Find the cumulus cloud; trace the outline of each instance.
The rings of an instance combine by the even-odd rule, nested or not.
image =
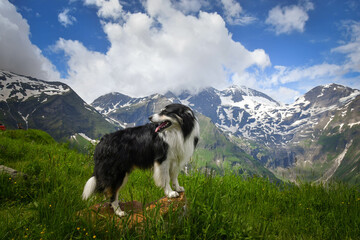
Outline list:
[[[30,28],[27,22],[17,11],[14,5],[13,5],[7,0],[1,0],[0,5],[0,69],[11,71],[21,74],[35,77],[46,80],[59,80],[61,77],[49,60],[43,56],[41,51],[39,48],[32,44],[29,38],[30,32]]]
[[[94,5],[98,7],[98,13],[97,11],[98,16],[103,18],[117,20],[122,18],[123,14],[124,13],[121,5],[118,0],[84,0],[84,4],[87,5]]]
[[[69,81],[74,89],[87,101],[91,101],[100,95],[113,91],[118,91],[133,96],[146,95],[158,92],[164,92],[168,90],[177,91],[183,89],[194,90],[209,86],[220,88],[226,87],[234,80],[229,77],[229,72],[235,73],[240,76],[246,73],[249,67],[255,67],[262,69],[270,65],[269,57],[262,48],[250,52],[240,43],[233,40],[225,25],[223,18],[216,13],[199,12],[198,16],[188,15],[178,9],[168,0],[149,0],[144,3],[144,12],[133,13],[127,12],[122,21],[105,21],[106,15],[102,19],[103,27],[111,46],[105,54],[88,50],[81,42],[70,40],[60,39],[56,44],[57,49],[63,51],[68,57]],[[101,10],[102,4],[97,5]]]
[[[347,34],[350,39],[348,42],[342,45],[331,50],[333,52],[341,53],[346,55],[346,59],[347,59],[346,63],[344,66],[345,69],[349,71],[360,72],[360,22],[354,21],[347,21],[345,22],[344,22],[343,26],[346,30]]]
[[[289,88],[281,86],[276,88],[263,89],[262,91],[277,101],[281,103],[293,103],[296,99],[302,95],[299,91]]]
[[[341,45],[330,50],[330,53],[336,53],[344,55],[346,61],[336,64],[332,64],[325,62],[309,66],[292,67],[280,66],[274,66],[274,71],[266,80],[264,84],[275,86],[283,84],[298,82],[309,82],[315,81],[319,83],[332,81],[342,83],[351,86],[352,78],[347,79],[344,75],[351,73],[360,73],[360,22],[356,21],[345,21],[342,26],[346,31],[347,41],[343,42]],[[350,83],[346,83],[348,79]]]
[[[76,20],[77,19],[73,16],[69,15],[70,9],[63,9],[65,10],[60,13],[59,13],[58,17],[58,21],[65,27],[66,27],[73,24]]]
[[[282,7],[279,5],[270,10],[267,18],[265,23],[271,25],[273,29],[277,35],[282,34],[289,34],[295,31],[304,32],[305,25],[309,18],[308,13],[309,11],[314,9],[314,4],[309,1],[305,1],[300,3],[299,5],[295,5],[287,6]]]
[[[341,76],[346,73],[342,66],[334,64],[324,63],[306,67],[296,67],[296,68],[281,66],[275,66],[276,71],[271,77],[271,83],[276,84],[283,84],[305,80],[317,80],[325,78],[329,80]]]
[[[240,4],[234,0],[221,0],[221,2],[223,6],[225,17],[228,23],[232,25],[246,25],[251,23],[257,20],[253,17],[244,15],[243,10]]]

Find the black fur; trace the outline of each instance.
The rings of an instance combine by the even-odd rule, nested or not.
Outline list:
[[[178,142],[175,144],[183,144],[190,136],[195,127],[195,124],[198,124],[193,112],[190,108],[180,104],[170,104],[164,108],[161,112],[150,117],[149,118],[152,123],[137,127],[124,129],[104,136],[96,146],[94,154],[94,161],[95,163],[93,176],[95,176],[96,182],[96,186],[94,190],[98,192],[107,192],[110,196],[110,201],[115,202],[116,194],[122,185],[126,175],[127,175],[135,168],[147,169],[153,167],[155,162],[161,165],[167,159],[169,147],[171,147],[166,141],[168,134],[174,137],[173,133],[169,132],[165,129],[173,127],[172,131],[179,131],[183,134],[183,143]],[[198,133],[193,136],[194,147],[196,147],[198,140]],[[183,159],[186,163],[189,159]],[[171,125],[178,125],[175,128]],[[176,159],[169,159],[177,161]]]
[[[95,165],[94,170],[94,176],[96,177],[97,185],[97,191],[103,192],[105,188],[110,187],[112,192],[116,191],[121,185],[126,173],[130,173],[134,167],[144,169],[152,167],[155,161],[162,163],[166,158],[169,145],[163,141],[155,131],[158,124],[150,123],[143,126],[129,128],[105,135],[98,144],[95,149],[94,156]]]

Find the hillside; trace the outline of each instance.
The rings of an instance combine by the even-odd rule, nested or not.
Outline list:
[[[231,174],[222,177],[192,170],[188,175],[180,174],[180,183],[185,187],[187,202],[186,214],[181,210],[172,212],[161,218],[156,218],[156,212],[145,212],[149,218],[143,225],[136,228],[117,228],[113,219],[99,216],[102,220],[95,223],[79,217],[77,212],[95,204],[103,202],[103,195],[99,194],[86,201],[82,201],[81,193],[86,180],[91,176],[93,165],[91,155],[80,154],[55,141],[47,133],[37,130],[17,130],[13,131],[0,132],[0,164],[6,165],[27,174],[28,178],[13,178],[5,174],[0,174],[0,236],[6,239],[116,239],[120,236],[127,239],[174,239],[174,235],[180,239],[294,239],[300,236],[305,239],[344,239],[357,239],[360,234],[360,194],[357,188],[335,183],[330,184],[326,187],[319,185],[303,184],[299,186],[288,184],[274,183],[262,178],[244,178]],[[120,201],[138,200],[145,205],[162,197],[164,192],[153,184],[151,172],[135,170],[130,176],[127,185],[120,191]]]
[[[253,175],[267,177],[273,181],[279,180],[267,169],[263,166],[250,155],[233,143],[229,141],[227,137],[212,123],[210,119],[202,115],[198,115],[199,123],[201,127],[201,133],[198,147],[195,152],[192,164],[197,169],[206,167],[207,169],[211,169],[223,175],[226,172],[234,172],[244,176],[255,176]]]
[[[108,121],[92,107],[84,102],[70,87],[63,83],[57,82],[48,82],[4,71],[0,71],[0,122],[6,125],[7,129],[16,129],[20,125],[25,129],[31,128],[43,130],[47,132],[57,140],[65,140],[76,133],[83,133],[92,138],[97,139],[107,132],[115,131],[116,127]]]
[[[357,96],[353,101],[349,102],[341,108],[332,111],[315,126],[313,133],[313,138],[301,141],[298,145],[289,146],[289,150],[296,154],[297,160],[293,168],[286,169],[282,168],[277,169],[276,171],[287,178],[293,179],[299,177],[312,181],[319,181],[339,180],[358,185],[360,184],[360,106],[360,96]]]

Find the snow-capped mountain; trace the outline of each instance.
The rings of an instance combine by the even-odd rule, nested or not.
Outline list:
[[[96,110],[103,114],[114,122],[125,128],[128,127],[142,125],[148,122],[148,117],[158,111],[165,106],[174,101],[164,96],[159,94],[155,94],[150,96],[138,98],[132,98],[128,96],[124,95],[120,93],[109,93],[98,98],[91,104]]]
[[[35,78],[20,75],[6,71],[0,71],[0,122],[5,125],[8,129],[15,129],[21,126],[23,129],[32,128],[40,129],[50,133],[56,140],[66,139],[76,133],[83,133],[92,138],[98,138],[106,131],[108,132],[116,130],[115,126],[106,121],[94,108],[83,101],[68,85],[58,82],[50,82],[39,80]]]
[[[46,96],[58,95],[62,95],[72,90],[68,86],[62,83],[58,82],[48,82],[29,77],[18,75],[10,72],[4,71],[0,71],[0,90],[1,88],[0,97],[0,101],[14,100],[19,102],[23,102],[27,100],[32,97],[40,99],[40,98],[45,97],[43,100],[46,100]]]
[[[232,86],[222,91],[220,91],[213,88],[208,88],[196,94],[192,95],[187,92],[179,95],[178,98],[182,103],[190,106],[197,111],[211,118],[216,125],[225,132],[227,132],[237,136],[243,136],[250,139],[254,139],[264,141],[271,141],[269,134],[271,134],[273,138],[275,135],[273,123],[274,117],[272,111],[280,106],[280,104],[268,96],[253,89],[245,87]]]
[[[359,95],[360,91],[334,84],[324,86],[320,86],[313,89],[298,99],[292,105],[282,105],[266,95],[253,89],[243,87],[233,86],[222,91],[219,91],[213,88],[208,88],[196,94],[192,95],[187,92],[179,95],[178,97],[181,102],[190,106],[197,111],[211,118],[214,123],[223,131],[239,137],[242,137],[266,144],[268,146],[285,146],[295,140],[311,137],[311,129],[330,111],[345,105]]]

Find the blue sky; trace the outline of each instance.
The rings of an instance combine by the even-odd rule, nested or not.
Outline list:
[[[90,103],[97,97],[108,92],[118,91],[134,97],[185,89],[196,91],[209,86],[222,89],[234,84],[247,86],[264,92],[280,102],[290,103],[313,87],[333,82],[360,89],[360,2],[356,0],[216,0],[135,0],[131,1],[111,0],[0,0],[0,69],[7,70],[48,80],[61,81],[69,85],[86,101]]]

